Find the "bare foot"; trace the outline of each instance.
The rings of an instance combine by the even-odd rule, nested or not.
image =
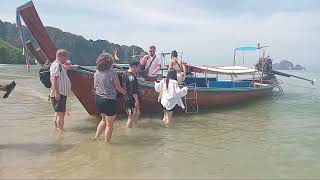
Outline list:
[[[59,128],[57,128],[57,132],[58,130],[59,134],[63,134],[64,132],[64,130]]]

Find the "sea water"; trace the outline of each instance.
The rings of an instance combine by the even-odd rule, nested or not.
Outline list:
[[[217,109],[205,110],[198,114],[182,114],[173,117],[173,122],[168,128],[161,123],[161,113],[143,116],[137,125],[132,129],[125,129],[126,117],[120,117],[116,120],[111,144],[105,144],[102,140],[92,141],[99,119],[89,116],[77,99],[72,95],[68,100],[68,111],[71,115],[66,117],[65,124],[65,132],[60,134],[53,130],[51,105],[48,101],[48,91],[40,82],[38,76],[38,67],[33,67],[29,73],[23,66],[11,65],[0,65],[0,84],[15,80],[17,84],[16,88],[8,99],[0,99],[0,178],[134,178],[222,178],[226,179],[235,178],[248,179],[255,178],[296,178],[303,179],[320,177],[320,97],[319,84],[312,86],[307,82],[285,78],[281,78],[285,95],[276,92],[272,95],[252,101],[233,106]],[[320,78],[320,73],[312,73],[304,71],[291,73],[309,78]]]

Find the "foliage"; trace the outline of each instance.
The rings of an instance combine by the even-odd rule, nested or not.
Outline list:
[[[24,63],[24,58],[22,54],[22,50],[13,45],[6,41],[0,38],[0,63],[3,64],[20,64]]]
[[[140,54],[143,50],[142,48],[135,46],[127,46],[123,45],[121,46],[117,44],[111,43],[105,40],[98,40],[94,41],[85,39],[84,37],[69,33],[61,30],[57,28],[49,27],[45,27],[50,37],[55,44],[57,48],[63,48],[69,51],[70,58],[74,64],[75,63],[82,65],[95,65],[95,62],[98,55],[104,51],[112,54],[115,47],[119,53],[120,63],[127,63],[131,61],[131,57],[134,50],[135,54]],[[7,22],[2,22],[0,19],[0,37],[4,40],[21,49],[22,45],[21,44],[19,33],[15,25]],[[26,41],[30,39],[36,48],[37,45],[30,32],[27,28],[23,26],[22,28]],[[19,59],[15,60],[22,63],[24,62]],[[0,59],[0,63],[5,63],[4,61]]]

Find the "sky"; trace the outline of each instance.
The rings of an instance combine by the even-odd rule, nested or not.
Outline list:
[[[136,45],[142,47],[145,51],[151,45],[157,46],[158,52],[169,52],[173,50],[183,51],[184,60],[192,64],[224,65],[231,65],[233,60],[233,49],[242,46],[268,45],[267,53],[277,62],[281,60],[287,60],[304,65],[311,68],[320,67],[320,57],[319,53],[320,47],[320,0],[271,0],[265,1],[251,0],[147,0],[55,0],[33,0],[44,26],[52,26],[93,40],[105,39],[111,42],[126,45]],[[1,0],[0,15],[2,21],[15,22],[15,8],[27,0]],[[245,64],[254,64],[261,52],[246,52],[245,57]],[[237,61],[240,66],[243,62],[242,53],[238,53]]]

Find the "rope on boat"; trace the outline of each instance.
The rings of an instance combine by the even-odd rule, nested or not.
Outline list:
[[[278,89],[280,94],[283,95],[285,94],[283,89],[280,84],[284,84],[282,83],[284,82],[276,78],[272,79],[274,80],[270,80],[272,81],[272,85],[273,87]]]

